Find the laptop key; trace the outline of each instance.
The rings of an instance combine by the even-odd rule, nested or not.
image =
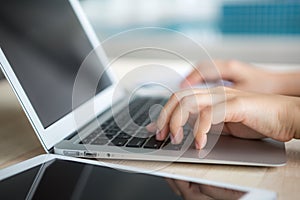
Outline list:
[[[87,136],[90,138],[95,138],[97,136],[98,132],[95,131],[93,132],[89,135]]]
[[[95,139],[91,144],[96,145],[104,145],[108,143],[109,141],[109,139],[101,137],[99,137]]]
[[[145,141],[148,139],[144,138],[133,137],[128,143],[126,146],[129,147],[139,148],[143,146],[142,145],[146,142]]]
[[[102,132],[104,131],[100,128],[96,128],[98,129],[95,129],[93,133],[98,134],[104,133]]]
[[[124,132],[122,132],[118,134],[116,138],[129,139],[132,137],[132,136]]]
[[[83,138],[83,140],[78,143],[80,144],[88,144],[92,141],[90,140],[85,138],[84,140]]]
[[[155,135],[154,137],[151,137],[148,142],[144,145],[144,148],[159,149],[163,143],[163,141],[159,141],[155,139]]]
[[[104,135],[109,139],[112,139],[115,135],[115,134],[108,133]]]
[[[178,144],[174,145],[170,143],[162,148],[165,150],[180,150],[182,146],[182,144]]]
[[[123,146],[127,143],[128,139],[116,138],[114,139],[113,139],[109,145],[122,146]]]
[[[180,150],[182,146],[182,142],[181,144],[172,144],[170,138],[168,138],[163,146],[163,148],[161,149],[168,150]]]
[[[167,150],[173,150],[177,151],[180,150],[183,144],[184,143],[177,144],[173,144],[172,145],[171,140],[169,137],[164,144],[162,148],[162,149]]]
[[[143,129],[139,130],[138,131],[135,135],[135,137],[144,138],[151,138],[149,137],[153,136],[154,133],[148,132],[147,130]]]
[[[112,139],[118,132],[114,130],[108,130],[104,132],[107,134],[104,134],[108,137],[106,138]]]
[[[97,134],[93,133],[92,133],[86,137],[82,140],[81,140],[80,144],[88,144],[95,138]]]

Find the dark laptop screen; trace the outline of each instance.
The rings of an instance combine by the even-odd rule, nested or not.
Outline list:
[[[72,106],[72,95],[73,87],[76,75],[83,61],[93,48],[86,35],[70,4],[67,0],[7,0],[1,1],[0,12],[0,45],[27,95],[45,128],[52,124],[70,112],[74,108],[85,102],[93,96],[82,96],[77,104]],[[98,86],[89,86],[96,88],[96,94],[111,85],[111,81],[106,74],[101,76]],[[104,68],[98,58],[93,56],[94,60],[88,63],[97,66],[97,69],[103,71]],[[96,76],[91,71],[90,76]],[[92,77],[86,76],[87,80]]]

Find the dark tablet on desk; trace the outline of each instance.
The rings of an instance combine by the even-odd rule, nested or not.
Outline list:
[[[128,199],[132,200],[137,199],[149,200],[158,199],[205,199],[209,198],[226,199],[238,199],[242,198],[247,199],[257,199],[254,197],[264,197],[264,199],[273,199],[276,197],[275,193],[269,191],[252,189],[213,182],[201,179],[191,179],[170,174],[162,173],[158,171],[154,172],[147,172],[127,167],[98,162],[95,166],[96,161],[84,161],[84,164],[81,159],[68,158],[60,156],[46,155],[37,157],[0,171],[0,199],[93,199],[116,200],[123,199]]]

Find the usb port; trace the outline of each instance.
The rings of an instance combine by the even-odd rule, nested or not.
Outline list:
[[[63,152],[65,156],[79,157],[77,156],[79,156],[79,152],[77,151],[65,151]]]
[[[85,152],[85,154],[84,152],[85,156],[90,157],[96,157],[97,155],[97,153],[93,152]]]

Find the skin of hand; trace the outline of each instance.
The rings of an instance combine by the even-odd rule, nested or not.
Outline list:
[[[151,124],[149,127],[157,129],[156,136],[156,140],[164,140],[170,132],[171,143],[176,144],[181,143],[183,136],[183,127],[188,121],[191,116],[197,116],[194,125],[194,129],[193,133],[195,138],[195,145],[198,150],[205,146],[207,139],[207,134],[213,124],[218,124],[222,122],[226,124],[225,128],[232,135],[243,138],[254,138],[269,137],[281,141],[288,141],[294,138],[300,138],[300,98],[280,95],[255,93],[242,91],[230,88],[222,87],[207,89],[194,89],[184,90],[173,94],[162,110],[155,124]],[[221,90],[225,92],[226,98],[219,98]],[[213,118],[213,113],[218,116]],[[239,131],[242,127],[243,131]]]
[[[197,200],[201,199],[202,200],[223,199],[238,199],[242,197],[243,196],[243,192],[233,190],[224,188],[221,188],[213,186],[194,183],[180,180],[168,179],[166,179],[172,190],[178,195],[183,197],[184,199],[189,200]]]
[[[227,61],[215,60],[217,61],[209,62],[204,62],[200,64],[181,82],[180,87],[183,88],[187,88],[192,86],[196,84],[213,81],[220,79],[231,81],[233,84],[232,88],[248,91],[255,92],[268,93],[289,95],[294,96],[300,96],[300,87],[298,87],[300,84],[300,72],[285,72],[277,73],[259,68],[252,65],[237,61]],[[214,70],[209,70],[213,67],[216,67],[219,73],[215,73]]]

